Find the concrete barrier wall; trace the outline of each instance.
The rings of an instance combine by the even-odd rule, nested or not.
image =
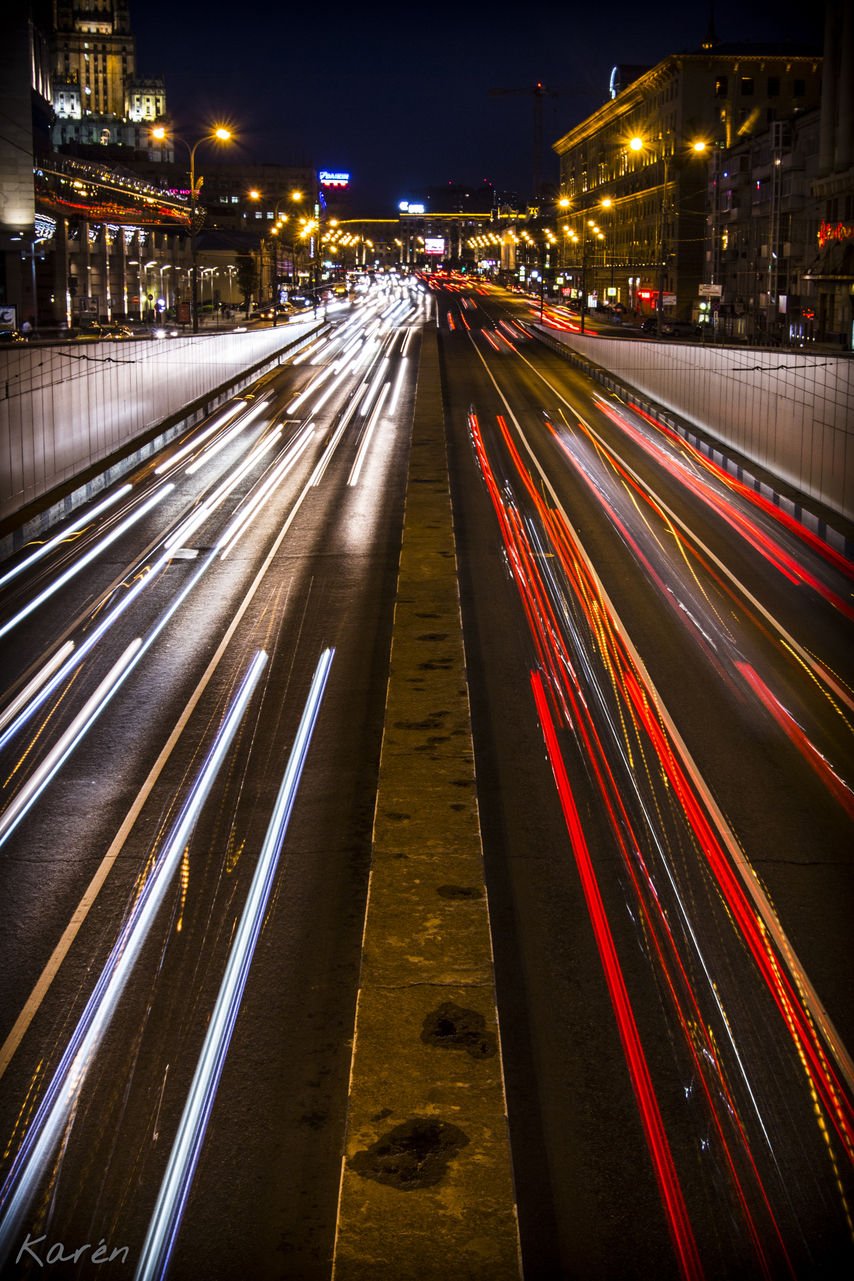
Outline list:
[[[851,521],[854,517],[854,360],[850,356],[757,349],[715,348],[692,344],[629,340],[560,333],[561,341],[626,383],[798,489]]]
[[[54,346],[19,346],[0,352],[0,520],[4,520],[126,446],[187,406],[224,385],[239,386],[241,374],[305,337],[319,323],[314,318],[257,331],[197,335],[171,339],[66,343]]]

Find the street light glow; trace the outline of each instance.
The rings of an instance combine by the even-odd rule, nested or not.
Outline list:
[[[634,151],[638,151],[642,149],[644,144],[642,138],[635,136],[629,141],[629,147]]]

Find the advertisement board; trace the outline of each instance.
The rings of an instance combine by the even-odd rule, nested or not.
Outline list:
[[[424,242],[426,254],[443,256],[445,253],[445,242],[444,238],[432,237],[427,237]]]

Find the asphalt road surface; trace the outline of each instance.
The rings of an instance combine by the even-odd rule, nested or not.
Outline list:
[[[171,1278],[329,1278],[413,403],[423,326],[438,328],[478,783],[523,1262],[527,1279],[822,1277],[850,1275],[854,1144],[851,983],[852,567],[630,405],[598,387],[534,339],[526,303],[460,281],[392,283],[333,313],[319,342],[138,470],[103,511],[79,515],[55,546],[29,547],[0,568],[0,765],[0,965],[3,1277],[36,1276],[54,1242],[80,1260],[54,1264],[65,1276],[132,1276],[161,1209]],[[157,1199],[200,1063],[208,1065],[171,1207]],[[283,832],[273,830],[302,731],[309,736]],[[229,959],[246,938],[245,964],[229,989]],[[266,886],[256,892],[268,837],[272,847]]]

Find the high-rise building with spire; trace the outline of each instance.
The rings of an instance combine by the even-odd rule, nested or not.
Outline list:
[[[135,39],[131,29],[128,0],[54,0],[53,63],[53,104],[57,119],[52,132],[55,147],[74,142],[116,144],[147,150],[151,123],[166,115],[165,85],[162,78],[141,78],[137,75]]]

